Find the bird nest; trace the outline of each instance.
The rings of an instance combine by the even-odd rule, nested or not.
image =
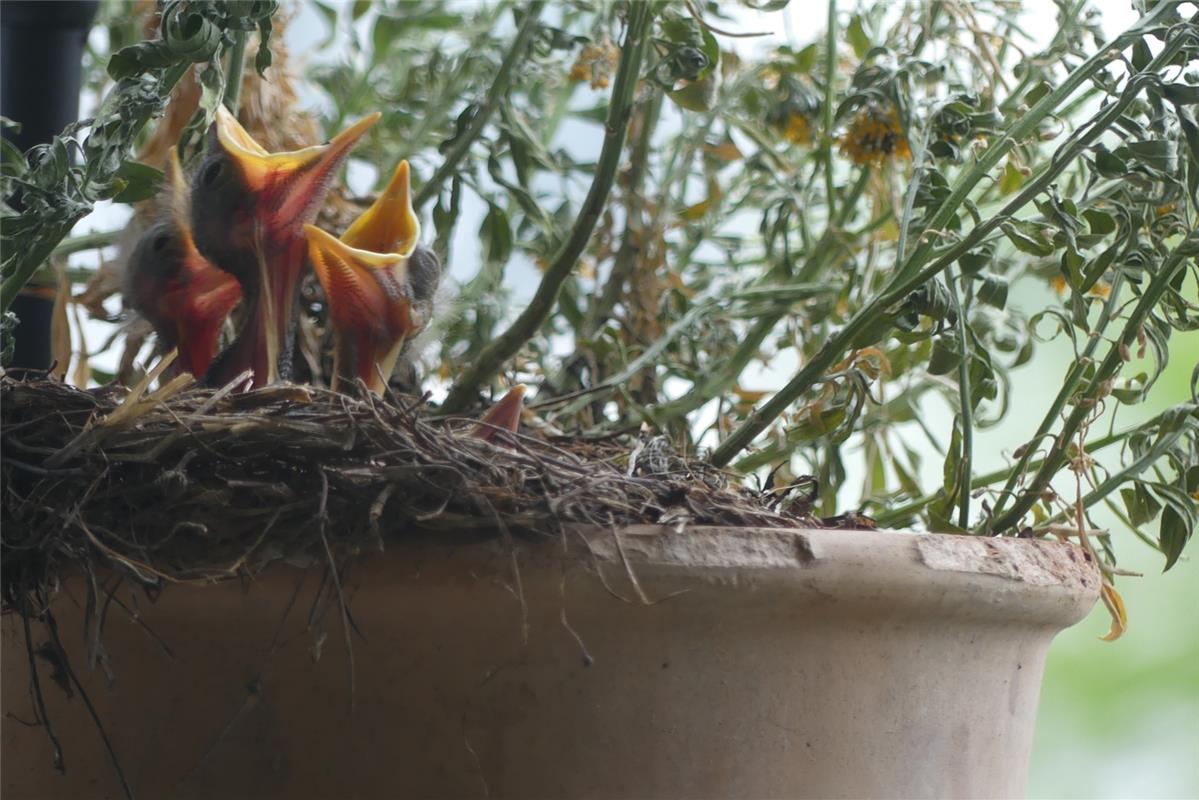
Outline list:
[[[434,416],[422,397],[355,398],[312,386],[279,385],[243,394],[197,387],[183,375],[150,392],[147,380],[132,390],[113,387],[84,391],[54,380],[0,379],[3,451],[3,591],[6,610],[31,608],[30,593],[40,596],[67,569],[113,569],[149,589],[174,582],[251,576],[274,560],[326,563],[415,532],[499,536],[555,533],[568,523],[614,526],[641,523],[804,528],[843,521],[818,520],[809,514],[810,498],[780,503],[781,494],[731,486],[722,473],[704,462],[679,456],[659,437],[589,439],[502,433],[488,440],[472,435],[476,421]]]

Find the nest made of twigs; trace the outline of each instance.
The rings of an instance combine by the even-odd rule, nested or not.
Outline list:
[[[471,435],[476,423],[460,418],[432,418],[423,398],[358,399],[313,386],[279,385],[243,394],[200,388],[183,375],[151,393],[148,380],[134,390],[112,387],[83,391],[54,380],[0,380],[4,600],[10,611],[19,597],[44,588],[68,567],[107,566],[148,587],[181,580],[212,580],[252,574],[275,560],[324,561],[326,553],[380,547],[386,539],[416,531],[475,532],[480,535],[559,531],[566,522],[610,526],[639,523],[790,527],[821,525],[801,502],[784,507],[771,494],[730,487],[723,474],[706,463],[677,456],[661,439],[589,440],[504,433],[489,442]]]

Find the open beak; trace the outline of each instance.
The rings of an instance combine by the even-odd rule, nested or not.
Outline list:
[[[373,205],[360,215],[341,237],[342,242],[354,248],[380,253],[398,253],[407,257],[414,250],[419,239],[420,225],[412,205],[409,163],[403,159],[397,167],[388,185]]]
[[[332,389],[339,389],[343,380],[361,379],[372,392],[381,396],[405,342],[419,330],[422,321],[415,320],[408,285],[408,256],[400,253],[382,253],[354,248],[313,225],[305,225],[310,261],[325,291],[336,341]]]
[[[515,433],[518,429],[523,409],[523,401],[526,391],[526,384],[517,384],[489,409],[472,432],[472,437],[490,441],[503,432]]]
[[[268,243],[277,244],[282,237],[301,238],[302,226],[314,220],[325,197],[334,173],[357,142],[382,116],[379,112],[368,115],[337,135],[329,143],[289,152],[269,153],[257,143],[230,112],[222,106],[217,111],[215,123],[217,138],[222,147],[235,163],[248,190],[255,196],[254,211],[256,220],[269,237]]]
[[[215,130],[219,144],[234,163],[252,200],[253,244],[258,264],[258,293],[247,323],[255,387],[277,381],[280,352],[289,353],[295,327],[295,303],[306,252],[303,226],[315,220],[335,173],[354,145],[381,116],[377,111],[342,131],[328,143],[290,152],[270,153],[257,143],[230,112],[221,106],[216,113]]]

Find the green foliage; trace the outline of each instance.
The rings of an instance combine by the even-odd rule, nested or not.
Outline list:
[[[68,127],[50,143],[32,148],[22,159],[6,149],[0,180],[0,245],[4,251],[0,264],[0,310],[7,310],[15,296],[79,219],[89,213],[97,201],[109,198],[129,203],[155,194],[162,178],[158,171],[132,162],[132,149],[145,124],[162,111],[176,82],[194,62],[210,62],[210,70],[218,70],[222,51],[233,44],[232,32],[258,29],[262,37],[258,62],[262,70],[269,64],[270,15],[276,11],[276,0],[205,1],[195,0],[168,0],[163,6],[158,37],[122,48],[109,58],[107,73],[115,82],[94,117]],[[16,213],[10,201],[19,194],[21,211]]]
[[[1194,403],[1126,429],[1108,427],[1116,408],[1145,402],[1170,357],[1172,335],[1198,328],[1199,124],[1196,119],[1199,24],[1170,3],[1149,3],[1140,23],[1111,40],[1084,3],[1059,3],[1059,31],[1039,53],[1030,45],[1014,2],[867,4],[827,19],[830,36],[753,55],[726,39],[722,3],[539,3],[390,0],[348,4],[312,3],[347,53],[307,76],[330,100],[330,129],[378,108],[385,116],[357,154],[383,167],[408,157],[436,249],[464,280],[454,310],[439,323],[438,374],[451,385],[451,409],[464,410],[497,384],[497,372],[539,386],[539,413],[564,431],[604,436],[648,423],[682,438],[685,449],[712,446],[715,463],[797,476],[810,472],[823,487],[841,487],[851,471],[867,476],[853,503],[886,524],[993,533],[1089,526],[1089,509],[1114,497],[1172,566],[1196,527],[1199,440]],[[4,219],[6,281],[47,252],[98,197],[144,197],[157,177],[123,165],[140,124],[157,111],[179,70],[203,61],[214,98],[223,84],[219,53],[245,30],[269,31],[268,4],[167,3],[177,17],[158,41],[124,46],[109,66],[118,83],[81,145],[77,130],[18,164],[5,156],[5,179],[40,210]],[[1021,387],[1020,412],[1043,417],[1029,442],[1015,443],[1009,469],[977,475],[973,434],[1002,420],[1013,406],[1022,367],[1049,338],[1073,348],[1056,387]],[[1118,446],[1121,466],[1108,474],[1088,454]],[[769,392],[763,375],[797,363],[785,387]],[[450,249],[465,224],[479,251]],[[1014,301],[1031,285],[1045,301],[1038,309]],[[941,475],[929,479],[922,449],[937,453]],[[630,36],[646,8],[646,36]]]

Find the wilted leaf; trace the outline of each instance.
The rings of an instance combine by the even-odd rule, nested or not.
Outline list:
[[[1127,612],[1122,597],[1114,587],[1105,578],[1101,590],[1101,596],[1111,618],[1111,625],[1108,633],[1101,637],[1101,640],[1111,642],[1121,637],[1127,628]]]
[[[1052,230],[1048,225],[1031,221],[1013,220],[1002,224],[1001,228],[1015,247],[1022,252],[1040,256],[1047,256],[1052,254],[1055,248],[1052,242]]]

